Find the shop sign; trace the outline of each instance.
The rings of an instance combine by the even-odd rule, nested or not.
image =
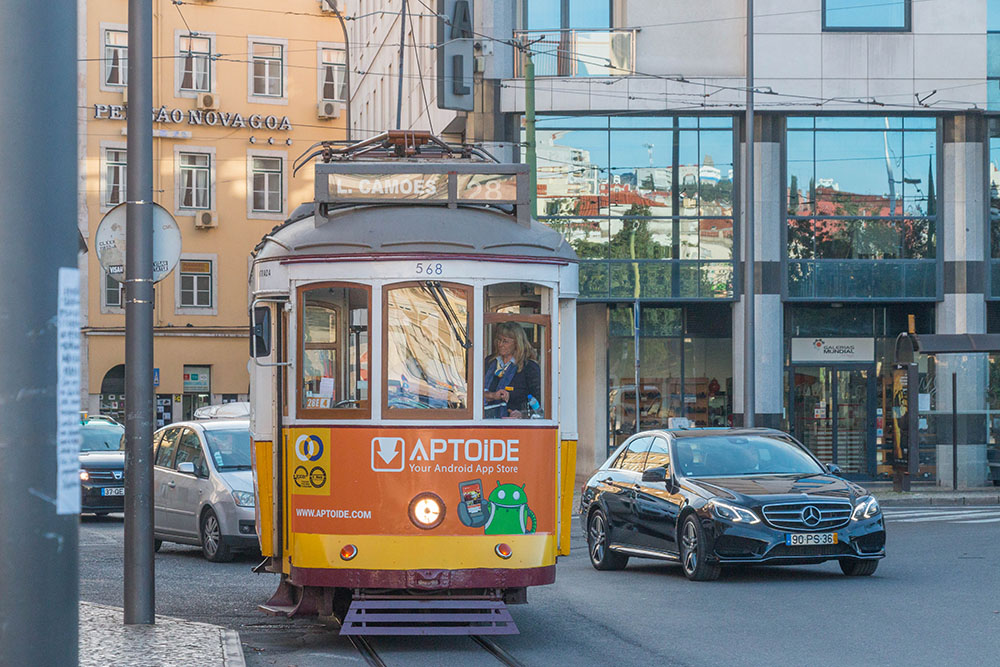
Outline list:
[[[815,362],[820,363],[855,362],[874,362],[874,339],[861,337],[841,338],[815,337],[817,338],[793,338],[791,342],[791,363]]]
[[[208,393],[210,388],[210,367],[185,366],[183,380],[183,388],[185,393]]]
[[[287,116],[252,114],[245,116],[239,112],[219,111],[214,110],[169,108],[165,106],[152,109],[152,119],[153,123],[176,124],[199,126],[225,127],[236,129],[248,128],[257,130],[290,131],[292,127]],[[123,105],[94,104],[94,119],[103,120],[127,120],[127,107]]]

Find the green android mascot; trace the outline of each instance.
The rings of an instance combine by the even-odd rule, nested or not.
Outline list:
[[[512,483],[502,484],[498,481],[497,488],[493,490],[489,496],[489,516],[484,529],[484,534],[493,535],[527,534],[536,532],[537,520],[534,513],[528,506],[524,486],[518,486]],[[526,527],[529,517],[531,525],[530,530]]]

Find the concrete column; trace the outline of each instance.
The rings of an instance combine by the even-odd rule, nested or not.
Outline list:
[[[937,243],[944,260],[943,300],[936,309],[936,332],[941,334],[986,332],[986,295],[989,291],[985,244],[987,237],[985,150],[986,133],[984,116],[971,114],[945,118]],[[988,372],[988,360],[985,354],[967,355],[938,355],[935,384],[937,389],[937,478],[939,486],[952,486],[953,470],[951,439],[952,373],[957,372],[958,410],[959,414],[958,483],[960,488],[983,486],[986,482],[987,470],[985,409]]]
[[[755,241],[755,355],[756,359],[755,388],[756,395],[755,420],[757,426],[780,427],[782,418],[784,400],[783,393],[783,312],[781,299],[783,238],[781,226],[784,187],[781,163],[781,146],[785,125],[779,115],[757,114],[756,119],[754,155]],[[733,348],[733,407],[735,424],[742,424],[743,402],[743,368],[744,348],[743,325],[744,299],[743,295],[734,305],[732,342]],[[744,130],[740,150],[742,156],[745,144]],[[742,157],[736,163],[744,164]]]
[[[577,425],[578,429],[577,476],[588,475],[607,458],[608,435],[607,419],[608,413],[607,356],[608,345],[607,304],[582,304],[577,307]]]

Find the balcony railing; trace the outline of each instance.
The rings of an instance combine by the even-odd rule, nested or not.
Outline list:
[[[938,297],[937,259],[907,259],[895,260],[841,259],[791,260],[787,262],[788,300],[806,299],[825,300],[880,299],[893,300],[930,300]]]
[[[530,42],[536,76],[555,77],[600,77],[629,75],[635,72],[635,37],[637,30],[629,29],[617,29],[595,30],[556,29],[515,31],[515,40]],[[523,77],[524,53],[518,49],[514,76]]]

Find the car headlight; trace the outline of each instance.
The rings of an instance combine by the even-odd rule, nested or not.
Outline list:
[[[243,507],[255,507],[254,493],[243,491],[233,491],[232,494],[237,505]]]
[[[732,522],[737,523],[758,524],[760,520],[757,515],[748,509],[724,502],[717,499],[713,499],[708,503],[716,517]]]
[[[89,480],[90,476],[89,477],[89,473],[87,470],[81,469],[79,473],[80,479],[81,481],[85,482]]]
[[[875,498],[871,496],[864,496],[858,500],[855,506],[851,517],[853,521],[859,521],[865,519],[869,519],[879,514],[880,510],[879,504]]]

